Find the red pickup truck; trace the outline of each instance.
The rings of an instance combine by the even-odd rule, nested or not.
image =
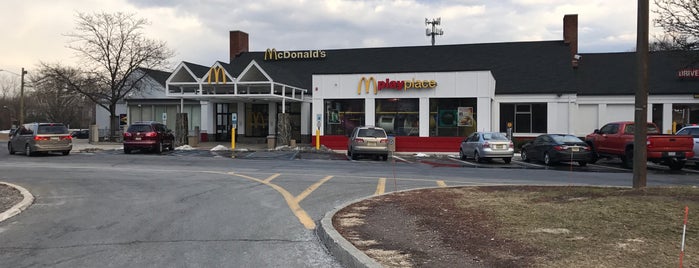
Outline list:
[[[600,157],[610,158],[615,157],[620,157],[622,161],[622,166],[632,169],[633,159],[634,122],[613,122],[605,125],[601,128],[586,136],[586,141],[590,146],[593,152],[592,164]],[[654,123],[649,122],[647,130],[648,135],[646,143],[648,161],[663,164],[668,166],[673,170],[678,170],[684,167],[686,159],[693,157],[693,137],[688,135],[663,135]]]

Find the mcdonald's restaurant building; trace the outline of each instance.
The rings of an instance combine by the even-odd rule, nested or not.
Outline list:
[[[189,113],[191,134],[196,130],[201,140],[229,141],[233,126],[238,142],[266,141],[279,135],[281,128],[287,128],[298,143],[314,144],[316,132],[320,134],[320,144],[333,149],[346,150],[347,136],[355,126],[370,125],[381,127],[396,138],[396,150],[407,152],[433,151],[456,152],[462,139],[475,131],[505,131],[510,124],[515,138],[528,139],[543,133],[569,133],[582,137],[610,121],[633,120],[636,83],[635,53],[578,53],[577,15],[566,15],[563,21],[563,40],[452,45],[291,51],[272,49],[256,52],[248,52],[248,34],[238,31],[230,31],[230,61],[205,65],[183,62],[166,78],[163,97],[173,103],[173,110]],[[693,65],[699,57],[696,52],[651,52],[649,70],[650,88],[648,118],[660,126],[665,133],[672,133],[678,125],[699,122],[699,74],[699,69]],[[136,111],[133,105],[129,103],[128,111]],[[130,103],[147,101],[132,99]]]

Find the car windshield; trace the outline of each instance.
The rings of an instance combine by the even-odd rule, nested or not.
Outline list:
[[[384,138],[386,137],[386,133],[382,130],[378,129],[360,129],[358,135],[360,137],[369,137]]]
[[[149,132],[151,131],[151,127],[148,125],[133,125],[129,127],[128,132]]]
[[[64,125],[60,124],[51,124],[49,125],[39,125],[38,128],[38,133],[36,134],[68,134],[68,130]]]
[[[560,144],[569,143],[580,143],[584,142],[577,137],[572,135],[552,135],[553,140]]]
[[[508,140],[508,139],[505,135],[501,133],[496,132],[494,133],[484,133],[483,135],[483,139],[486,140],[492,140],[501,141]]]

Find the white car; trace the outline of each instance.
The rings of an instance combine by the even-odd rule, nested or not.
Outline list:
[[[695,167],[699,167],[699,126],[693,125],[695,126],[688,126],[684,127],[677,132],[676,135],[689,135],[693,136],[694,144],[693,150],[694,154],[694,157],[687,160],[694,162],[695,163]]]

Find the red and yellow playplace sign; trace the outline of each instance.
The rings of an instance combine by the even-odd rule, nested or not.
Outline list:
[[[374,94],[378,94],[379,91],[387,89],[391,90],[406,91],[409,89],[428,89],[437,87],[437,82],[434,80],[418,80],[414,79],[410,80],[391,80],[387,78],[384,80],[377,81],[374,77],[365,78],[367,77],[362,77],[359,82],[357,91],[360,95],[363,88],[368,95],[372,86]]]

